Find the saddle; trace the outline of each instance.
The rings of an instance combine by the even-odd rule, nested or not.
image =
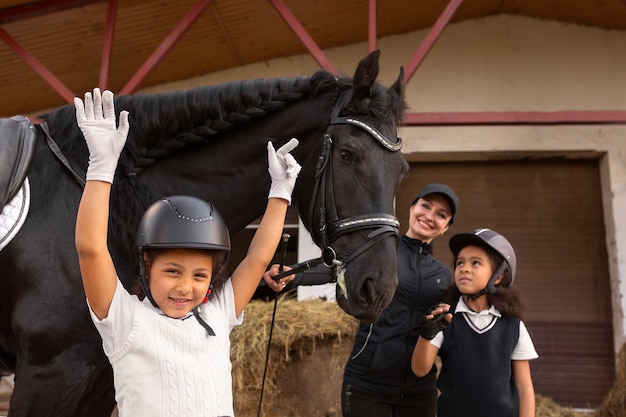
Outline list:
[[[10,118],[4,118],[0,119],[0,211],[10,201],[15,197],[22,185],[29,169],[34,155],[36,132],[35,126],[29,119],[23,116],[15,116]]]

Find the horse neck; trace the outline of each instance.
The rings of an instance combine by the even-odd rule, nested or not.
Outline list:
[[[173,154],[158,160],[138,173],[139,179],[159,195],[187,194],[196,196],[212,202],[222,214],[232,234],[240,230],[263,214],[270,185],[270,179],[267,169],[267,141],[271,140],[276,150],[293,137],[299,139],[299,146],[292,153],[302,166],[294,196],[308,204],[312,181],[316,162],[320,153],[323,134],[328,120],[326,97],[310,99],[291,104],[279,112],[258,119],[254,119],[232,131],[220,133],[204,143],[186,146]]]

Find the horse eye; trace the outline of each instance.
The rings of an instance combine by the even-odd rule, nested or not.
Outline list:
[[[352,162],[353,160],[353,156],[352,152],[345,150],[341,150],[340,153],[340,159],[346,162]]]

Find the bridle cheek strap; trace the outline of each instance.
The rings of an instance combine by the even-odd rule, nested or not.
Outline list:
[[[396,239],[396,246],[399,240],[399,221],[393,215],[386,213],[375,213],[350,217],[345,219],[339,219],[335,201],[332,168],[332,150],[333,142],[331,134],[332,127],[339,124],[347,124],[362,129],[378,142],[385,149],[392,152],[398,152],[402,146],[402,140],[398,137],[394,143],[375,128],[362,121],[347,117],[339,117],[339,113],[352,94],[352,90],[346,90],[339,97],[335,105],[325,134],[321,154],[317,162],[314,187],[308,214],[310,224],[314,225],[316,203],[318,208],[318,229],[321,240],[322,255],[323,263],[329,267],[334,266],[336,270],[343,268],[354,259],[387,237],[393,235]],[[338,259],[336,252],[331,246],[341,235],[366,229],[376,229],[369,233],[367,242],[343,260]]]

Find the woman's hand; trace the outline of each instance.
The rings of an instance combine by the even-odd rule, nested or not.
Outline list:
[[[268,286],[269,287],[276,292],[281,292],[289,282],[291,282],[295,278],[295,274],[284,277],[277,281],[273,277],[277,275],[281,272],[278,264],[274,264],[264,273],[263,278]],[[283,266],[283,270],[286,271],[291,270],[290,266]]]

